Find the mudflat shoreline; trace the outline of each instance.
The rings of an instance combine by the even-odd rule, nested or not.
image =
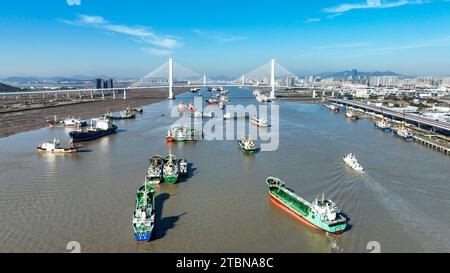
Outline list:
[[[94,118],[102,115],[109,111],[117,112],[126,108],[126,107],[137,108],[150,104],[166,100],[168,94],[167,90],[136,90],[128,93],[126,101],[122,98],[118,98],[114,100],[111,97],[104,100],[85,102],[74,104],[64,105],[53,107],[5,113],[0,113],[0,138],[10,136],[19,133],[39,129],[47,126],[46,121],[54,119],[55,114],[60,120],[69,117],[74,117],[84,119]],[[174,88],[174,94],[177,95],[187,91],[186,89]]]

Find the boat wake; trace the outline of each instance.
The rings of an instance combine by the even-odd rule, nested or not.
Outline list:
[[[446,225],[427,215],[417,210],[409,203],[398,195],[391,191],[389,191],[374,179],[368,176],[363,176],[364,183],[375,195],[383,204],[389,212],[399,219],[399,223],[405,231],[420,234],[420,236],[412,236],[417,242],[421,246],[426,250],[431,244],[435,250],[437,246],[440,250],[450,251],[450,242],[449,233]]]

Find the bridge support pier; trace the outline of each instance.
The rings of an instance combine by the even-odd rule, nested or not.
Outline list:
[[[203,78],[203,86],[206,86],[206,75],[204,75]]]
[[[271,99],[275,99],[275,59],[272,59],[271,62],[271,92],[270,97]]]
[[[173,94],[173,60],[171,57],[169,60],[169,95],[168,99],[170,100],[174,100],[175,98]]]
[[[123,98],[125,101],[127,98],[127,92],[125,89],[123,95],[124,93]]]
[[[101,92],[102,94],[102,100],[105,100],[105,97],[103,89]]]
[[[92,100],[94,96],[93,97],[93,92],[94,91],[90,90],[90,96]]]
[[[117,99],[116,98],[116,93],[117,92],[113,91],[113,100]]]

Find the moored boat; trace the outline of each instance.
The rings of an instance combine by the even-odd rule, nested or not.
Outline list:
[[[256,98],[258,102],[262,103],[266,103],[271,101],[271,100],[268,96],[264,95],[258,95]]]
[[[164,162],[163,158],[159,155],[155,155],[149,160],[150,164],[150,165],[147,171],[145,179],[150,184],[159,184],[162,182],[163,176],[163,168]]]
[[[206,103],[212,105],[214,105],[219,104],[219,100],[216,98],[213,97],[206,99]]]
[[[88,122],[80,119],[72,118],[66,118],[62,123],[67,127],[84,127],[88,126]]]
[[[270,126],[267,118],[259,118],[255,116],[252,116],[251,118],[251,122],[255,125],[259,127],[268,127]]]
[[[78,129],[69,133],[70,136],[73,140],[73,142],[81,142],[88,141],[96,139],[115,133],[118,128],[117,126],[111,123],[109,119],[102,118],[100,119],[92,119],[90,128],[85,131]]]
[[[357,114],[356,114],[351,110],[347,110],[346,113],[346,117],[353,121],[358,119],[359,118]]]
[[[136,195],[136,204],[132,220],[132,225],[134,236],[136,241],[150,241],[151,239],[155,224],[155,190],[151,186],[144,182],[144,185],[139,188]]]
[[[364,168],[362,166],[358,161],[353,153],[350,153],[343,157],[343,159],[344,163],[356,171],[360,172],[364,172]]]
[[[413,140],[413,135],[412,131],[408,129],[403,126],[399,128],[393,130],[394,135],[404,140]]]
[[[176,184],[178,180],[179,174],[179,170],[177,158],[174,155],[170,154],[164,159],[163,174],[164,182],[171,184]]]
[[[389,124],[384,118],[384,115],[381,120],[374,123],[375,128],[382,130],[384,132],[391,132],[392,130],[391,126]]]
[[[178,161],[179,169],[179,175],[182,176],[186,176],[188,173],[188,163],[185,159],[181,159]]]
[[[243,151],[248,152],[255,152],[256,150],[256,148],[250,136],[246,137],[242,137],[237,140],[238,144]]]
[[[307,225],[318,230],[329,232],[327,233],[338,234],[344,232],[347,226],[347,220],[345,216],[343,216],[340,210],[332,200],[325,199],[323,195],[321,200],[317,199],[311,203],[303,199],[290,190],[285,187],[285,183],[279,179],[274,177],[269,177],[266,181],[270,198],[273,203],[289,213]]]
[[[60,142],[59,140],[55,139],[52,141],[44,142],[37,147],[37,150],[42,152],[59,153],[76,153],[80,151],[81,146],[78,145],[74,146],[71,140],[71,146],[67,147],[63,147]]]

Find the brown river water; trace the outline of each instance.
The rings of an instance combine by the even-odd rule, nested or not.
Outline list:
[[[363,120],[352,122],[320,105],[295,102],[280,102],[280,144],[278,149],[272,152],[261,151],[253,155],[246,155],[239,150],[235,141],[207,141],[170,145],[165,142],[165,132],[176,119],[170,117],[171,109],[181,99],[187,102],[193,95],[184,93],[177,101],[157,103],[144,107],[144,113],[134,120],[116,122],[120,129],[119,133],[84,144],[85,152],[68,156],[37,153],[35,149],[41,141],[58,138],[67,142],[70,129],[58,128],[45,128],[0,139],[0,252],[66,252],[68,241],[80,242],[82,252],[296,252],[369,252],[371,243],[379,244],[381,252],[450,252],[450,157],[434,151],[415,143],[409,143],[375,129],[370,122]],[[157,220],[154,240],[148,243],[135,243],[130,222],[134,207],[135,191],[143,181],[149,158],[154,154],[166,155],[170,148],[177,157],[185,158],[192,164],[189,178],[176,185],[156,185]],[[350,219],[351,228],[341,235],[335,236],[312,230],[268,201],[265,182],[267,176],[279,176],[300,196],[311,201],[323,193],[332,198]],[[342,164],[342,155],[354,152],[366,170],[366,174],[357,174]],[[256,104],[249,89],[232,89],[230,104]]]

